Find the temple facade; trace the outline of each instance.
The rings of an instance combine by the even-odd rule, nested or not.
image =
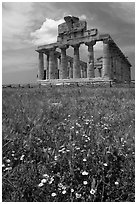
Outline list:
[[[39,54],[38,78],[38,82],[47,81],[57,79],[64,79],[68,80],[73,79],[79,79],[86,78],[91,80],[93,79],[112,80],[120,82],[124,82],[125,81],[130,82],[131,78],[131,65],[127,58],[113,40],[109,34],[99,34],[97,29],[93,29],[87,30],[87,22],[79,20],[80,19],[76,17],[68,16],[64,17],[65,23],[60,24],[58,27],[58,31],[57,42],[40,46],[38,46],[36,50]],[[102,41],[103,45],[103,51],[102,56],[96,60],[94,58],[94,47],[97,41]],[[85,44],[87,46],[88,56],[88,61],[86,62],[80,60],[80,56],[79,49],[81,44]],[[71,46],[73,49],[73,57],[68,56],[66,53],[67,49]],[[44,60],[44,55],[46,55],[46,60]],[[55,49],[59,48],[60,52]]]

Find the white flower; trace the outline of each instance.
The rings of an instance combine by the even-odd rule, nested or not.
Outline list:
[[[52,193],[51,196],[54,197],[56,196],[56,193]]]
[[[59,158],[56,156],[53,158],[56,160]]]
[[[87,181],[83,181],[83,184],[86,185],[89,183]]]
[[[20,159],[21,160],[23,160],[25,155],[22,155]]]
[[[45,184],[41,183],[37,185],[39,186],[37,187],[41,187]]]
[[[88,175],[89,173],[85,171],[84,172],[83,170],[82,175]]]
[[[51,179],[49,182],[49,184],[53,184],[51,183],[55,180],[54,179],[52,176]]]
[[[86,159],[85,157],[83,160],[84,162],[88,160]]]
[[[108,164],[106,163],[102,164],[105,166],[108,166]]]
[[[8,167],[4,170],[12,170],[12,167]]]
[[[76,193],[76,198],[80,198],[81,196],[81,194]]]
[[[11,154],[11,156],[14,156],[14,154]]]
[[[66,190],[64,190],[63,189],[62,194],[66,194]]]
[[[7,163],[11,163],[9,162],[12,160],[8,159],[6,161]]]
[[[94,195],[95,194],[95,190],[93,189],[92,189],[89,191],[91,192],[89,193]]]
[[[62,185],[64,184],[60,183],[59,182],[58,187],[62,188],[64,186]]]
[[[2,164],[2,167],[5,167],[5,164]]]
[[[76,134],[80,133],[78,132],[80,131],[76,131]]]
[[[115,184],[116,185],[120,184],[116,181]]]
[[[47,174],[43,174],[43,177],[48,178],[49,178],[49,175]]]
[[[42,178],[41,183],[46,183],[47,181],[47,179],[43,179]]]
[[[71,192],[74,192],[74,189],[71,189]]]

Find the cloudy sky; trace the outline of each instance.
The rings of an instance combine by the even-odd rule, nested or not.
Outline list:
[[[57,33],[57,28],[58,24],[64,22],[64,16],[69,15],[77,16],[81,18],[86,20],[88,24],[88,29],[94,28],[98,29],[100,33],[106,33],[110,34],[113,39],[128,58],[132,66],[132,79],[134,79],[135,53],[135,3],[121,2],[74,2],[41,2],[43,3],[35,2],[24,2],[26,3],[18,2],[13,3],[11,2],[3,2],[2,5],[2,80],[3,84],[8,83],[25,83],[36,82],[37,69],[38,65],[38,54],[35,50],[37,45],[50,43],[56,41]],[[81,59],[85,60],[87,46],[81,47],[80,53]],[[95,47],[95,55],[99,56],[101,48],[101,44],[97,43]],[[71,50],[69,50],[67,54],[71,54]]]

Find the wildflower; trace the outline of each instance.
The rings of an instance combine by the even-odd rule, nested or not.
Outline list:
[[[90,192],[90,194],[94,195],[95,194],[95,190],[93,189],[91,189]]]
[[[76,123],[76,126],[80,127],[82,126],[78,123]]]
[[[81,196],[81,194],[76,193],[76,198],[80,198]]]
[[[41,187],[45,184],[41,183],[37,185],[39,186],[37,187]]]
[[[53,158],[56,160],[59,158],[56,156]]]
[[[82,175],[88,175],[89,173],[85,171],[84,172],[83,170]]]
[[[43,174],[43,177],[48,178],[49,178],[49,175],[47,174]]]
[[[11,154],[11,156],[14,156],[16,154]]]
[[[78,132],[80,131],[76,131],[76,134],[80,133]]]
[[[56,193],[52,193],[51,196],[54,197],[56,196]]]
[[[120,184],[116,181],[115,184],[116,185]]]
[[[88,160],[86,159],[85,157],[83,160],[84,162]]]
[[[79,150],[80,150],[80,147],[77,147],[74,149]]]
[[[60,183],[59,182],[58,187],[62,188],[64,186],[62,185],[64,184]]]
[[[74,192],[74,189],[71,189],[71,192]]]
[[[5,167],[5,164],[2,164],[2,167]]]
[[[8,159],[6,161],[7,163],[11,163],[9,162],[12,160]]]
[[[87,181],[83,181],[83,184],[86,185],[89,183]]]
[[[102,164],[105,166],[108,166],[108,164],[106,163]]]
[[[49,182],[49,184],[53,184],[51,183],[55,180],[54,179],[52,176],[51,179]]]
[[[62,194],[66,194],[66,190],[64,190],[63,189]]]
[[[8,167],[4,170],[12,170],[12,167]]]
[[[74,129],[74,126],[73,126],[69,129]]]
[[[23,160],[25,155],[22,155],[20,159],[21,160]]]
[[[42,178],[41,183],[46,183],[47,181],[47,179],[43,179]]]

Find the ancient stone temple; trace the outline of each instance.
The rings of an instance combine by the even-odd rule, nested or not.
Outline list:
[[[127,58],[113,40],[109,34],[100,34],[97,29],[93,29],[87,30],[87,22],[82,20],[76,17],[68,16],[64,17],[65,23],[60,24],[58,27],[58,31],[57,42],[55,43],[38,46],[36,51],[39,53],[38,81],[40,83],[42,82],[64,80],[69,81],[74,80],[72,81],[83,80],[112,80],[120,82],[126,81],[130,82],[131,78],[130,71],[131,73],[131,65]],[[94,58],[94,46],[98,41],[102,41],[103,45],[103,52],[101,57],[96,60]],[[79,49],[81,44],[85,44],[87,48],[88,54],[88,61],[86,62],[80,60],[80,56]],[[67,56],[66,51],[70,45],[73,49],[73,57]],[[44,63],[44,55],[48,56],[47,57]],[[59,48],[60,52],[55,49]],[[46,66],[43,65],[46,64]]]

